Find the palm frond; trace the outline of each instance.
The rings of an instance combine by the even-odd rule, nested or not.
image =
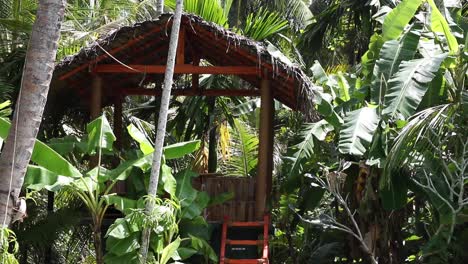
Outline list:
[[[213,22],[227,28],[229,27],[228,20],[228,15],[232,1],[225,1],[224,6],[220,0],[184,0],[184,11],[186,12],[195,14],[200,16],[206,20]],[[175,7],[175,0],[166,0],[165,5],[173,10]]]
[[[286,1],[282,0],[274,0],[272,4],[273,10],[276,10],[292,23],[296,30],[304,28],[313,22],[314,15],[313,14],[309,7],[311,1],[299,0],[290,0]]]
[[[404,164],[407,166],[420,166],[424,160],[423,155],[430,147],[431,141],[434,137],[443,135],[446,131],[448,127],[447,125],[459,108],[459,104],[445,104],[426,109],[413,116],[397,137],[393,146],[390,150],[384,167],[383,178],[389,180],[391,176],[391,172],[400,169]]]
[[[256,40],[260,41],[265,39],[275,34],[280,32],[287,27],[288,23],[278,13],[269,11],[263,8],[259,8],[258,12],[252,13],[248,16],[243,31],[244,35]]]
[[[257,156],[258,150],[258,146],[259,142],[258,137],[248,125],[248,124],[236,118],[234,122],[235,126],[230,132],[232,141],[231,157],[227,160],[226,164],[225,175],[242,176],[251,176],[255,173],[255,169],[257,166],[258,160]]]

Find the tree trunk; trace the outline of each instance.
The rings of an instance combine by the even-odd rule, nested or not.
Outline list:
[[[164,0],[158,0],[156,3],[156,10],[158,14],[159,15],[163,13],[164,11]]]
[[[33,26],[26,56],[22,79],[21,87],[7,141],[0,157],[0,220],[4,227],[9,225],[12,219],[13,208],[17,207],[18,199],[33,149],[42,118],[44,107],[46,103],[49,87],[52,76],[60,32],[60,28],[64,13],[65,0],[40,0],[38,4],[37,16]]]
[[[175,62],[177,48],[182,14],[183,0],[176,0],[176,6],[175,15],[172,27],[170,38],[169,48],[167,60],[167,66],[164,79],[163,92],[162,92],[158,123],[153,158],[152,169],[149,184],[148,195],[156,197],[161,165],[162,152],[166,130],[167,118],[172,87]],[[146,264],[151,230],[150,228],[146,228],[143,232],[142,237],[142,241],[140,250],[141,262]],[[151,202],[146,202],[145,211],[148,214],[152,213],[155,205]]]
[[[102,238],[101,227],[102,223],[98,223],[94,225],[93,235],[94,241],[95,250],[96,258],[96,263],[98,264],[102,264],[104,263],[103,252],[103,243]]]

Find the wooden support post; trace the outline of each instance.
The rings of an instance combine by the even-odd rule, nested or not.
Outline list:
[[[90,111],[90,117],[92,120],[100,116],[101,115],[102,103],[102,79],[101,77],[97,75],[93,75],[92,84],[91,96]]]
[[[122,145],[123,131],[123,123],[122,125],[123,119],[122,121],[123,115],[122,117],[123,110],[122,106],[123,102],[123,98],[120,92],[119,92],[115,99],[114,104],[114,133],[116,137],[115,145],[117,149],[121,149]]]
[[[261,84],[260,91],[261,101],[260,118],[258,164],[258,169],[256,185],[256,216],[257,220],[261,220],[266,212],[266,202],[270,195],[271,189],[273,161],[273,157],[272,153],[273,147],[273,127],[274,105],[274,100],[271,87],[270,86],[270,81],[266,77],[267,74],[264,74]]]

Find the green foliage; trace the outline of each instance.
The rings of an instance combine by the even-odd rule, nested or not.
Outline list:
[[[184,3],[184,11],[196,14],[200,16],[206,20],[213,22],[224,27],[228,27],[228,18],[230,7],[232,3],[232,0],[226,1],[225,0],[223,4],[220,0],[185,0]],[[175,0],[166,0],[164,4],[173,9],[175,9]]]
[[[31,160],[42,167],[60,175],[72,177],[80,177],[81,175],[78,169],[73,166],[73,165],[47,145],[37,139],[32,154]],[[8,135],[10,127],[10,122],[3,118],[0,118],[0,139],[1,137],[4,141]]]
[[[404,60],[412,59],[416,51],[419,40],[419,33],[417,32],[410,31],[404,34],[400,40],[390,40],[384,43],[380,52],[380,56],[376,62],[372,78],[371,91],[371,101],[375,104],[381,104],[383,101],[383,97],[386,93],[390,77],[394,75],[398,70],[401,63]]]
[[[376,107],[369,106],[358,109],[348,113],[344,118],[344,123],[342,129],[340,130],[339,149],[341,153],[358,156],[362,156],[367,150],[373,137],[379,123],[379,119]]]
[[[19,263],[15,256],[19,249],[19,245],[16,239],[16,236],[14,232],[8,228],[4,227],[3,226],[0,230],[0,237],[1,235],[0,244],[0,260],[2,263],[9,264],[17,264]],[[13,246],[10,248],[11,244]]]
[[[103,114],[87,125],[88,139],[88,154],[92,155],[97,154],[99,150],[103,150],[111,152],[113,149],[113,143],[115,142],[116,138],[109,123]],[[95,150],[98,149],[98,151]]]
[[[275,12],[271,12],[264,8],[260,8],[255,14],[251,13],[247,18],[243,32],[247,36],[255,40],[261,41],[271,36],[280,32],[286,28],[288,24],[286,20],[282,19],[280,15]]]
[[[457,40],[456,39],[452,32],[446,19],[441,13],[435,3],[434,0],[427,0],[427,1],[431,8],[431,30],[436,34],[441,33],[445,36],[445,40],[447,44],[449,50],[451,54],[455,54],[458,50],[459,49]]]
[[[384,98],[384,107],[382,113],[385,116],[393,118],[397,117],[398,114],[401,115],[402,119],[406,119],[414,113],[425,94],[430,83],[439,69],[442,62],[446,57],[446,53],[432,57],[412,60],[402,62],[397,73],[389,80],[387,91]]]
[[[258,146],[259,142],[258,137],[246,123],[238,119],[234,119],[234,126],[231,130],[233,146],[232,147],[232,154],[229,158],[227,162],[227,173],[236,176],[252,176],[255,172],[257,166],[258,160],[257,153],[258,155]]]
[[[390,11],[387,15],[382,26],[382,38],[384,42],[390,40],[394,40],[400,37],[403,32],[405,28],[409,23],[420,6],[423,2],[423,0],[404,0],[395,7],[391,12]]]

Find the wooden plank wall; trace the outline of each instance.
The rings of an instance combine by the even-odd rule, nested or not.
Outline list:
[[[205,219],[209,222],[222,222],[224,217],[227,216],[233,221],[255,221],[255,178],[249,177],[237,177],[225,176],[217,174],[202,174],[193,180],[193,187],[201,191],[206,191],[212,198],[227,192],[234,192],[234,198],[222,204],[213,206],[205,210],[204,215]]]

